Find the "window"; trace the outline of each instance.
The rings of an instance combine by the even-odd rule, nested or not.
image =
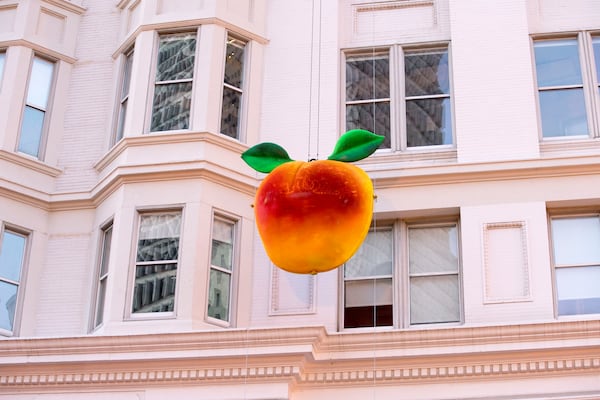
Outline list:
[[[106,290],[108,274],[108,265],[110,257],[111,242],[112,240],[113,225],[111,221],[109,224],[102,228],[101,237],[101,251],[97,279],[97,290],[95,306],[93,327],[95,328],[102,324],[103,320]]]
[[[344,265],[344,327],[349,328],[375,326],[393,326],[393,232],[390,226],[369,232],[359,251]]]
[[[211,249],[211,260],[207,316],[226,322],[230,322],[231,297],[234,265],[235,259],[235,234],[236,222],[216,216],[213,221]]]
[[[419,324],[454,322],[460,321],[459,292],[459,267],[457,225],[452,225],[442,226],[408,227],[408,249],[410,308],[410,325]]]
[[[591,40],[592,55],[588,50],[590,37],[582,33],[579,37],[571,38],[536,40],[534,44],[534,49],[540,118],[541,122],[542,136],[546,138],[582,136],[599,136],[597,129],[593,129],[593,119],[592,115],[593,105],[597,98],[598,84],[598,56],[600,44],[597,37]],[[586,72],[587,66],[594,64],[594,57],[596,66],[596,77]]]
[[[44,145],[44,126],[47,118],[46,116],[52,87],[54,71],[54,63],[35,55],[31,68],[25,105],[22,117],[21,131],[18,146],[18,151],[41,159],[42,149]]]
[[[366,129],[386,137],[380,148],[401,150],[453,144],[448,48],[438,48],[423,50],[415,50],[394,47],[387,49],[361,53],[346,54],[345,80],[346,84],[345,103],[346,129]]]
[[[131,72],[133,57],[133,49],[125,55],[122,76],[119,104],[119,108],[116,132],[114,142],[115,143],[122,139],[124,135],[124,125],[127,112],[127,107],[129,96],[129,92],[131,76]]]
[[[132,313],[144,313],[173,312],[175,305],[175,292],[179,253],[181,222],[181,211],[152,214],[144,214],[140,215],[139,230],[135,267],[135,277],[132,309]]]
[[[427,324],[459,322],[461,318],[460,283],[458,244],[458,225],[454,222],[439,224],[409,224],[399,222],[392,225],[384,226],[371,230],[359,250],[343,267],[344,283],[344,297],[343,328],[390,326],[405,327]]]
[[[17,302],[19,290],[21,282],[25,258],[28,235],[5,227],[1,233],[0,242],[0,333],[7,335],[12,335],[15,330],[15,317],[17,309]]]
[[[600,215],[584,215],[571,217],[558,217],[551,220],[557,305],[557,312],[558,316],[600,313]]]
[[[196,45],[196,33],[191,33],[162,35],[159,40],[154,91],[150,131],[154,132],[159,131],[180,130],[189,128]]]
[[[240,121],[243,90],[244,60],[246,43],[228,35],[226,48],[224,74],[223,91],[221,119],[221,133],[236,139],[240,139]]]

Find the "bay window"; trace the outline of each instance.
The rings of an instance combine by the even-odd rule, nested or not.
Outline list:
[[[345,69],[345,129],[365,129],[386,137],[380,148],[403,151],[408,149],[427,148],[432,146],[453,145],[453,140],[448,48],[411,49],[396,46],[385,49],[347,53]]]
[[[129,95],[133,57],[133,49],[124,55],[123,67],[122,68],[121,81],[119,99],[119,107],[117,119],[117,125],[115,135],[113,140],[113,144],[122,139],[124,135],[124,126],[127,113],[127,108],[129,99]]]
[[[175,293],[180,247],[180,236],[182,215],[180,211],[170,211],[157,213],[145,213],[140,215],[138,237],[135,264],[135,274],[132,307],[131,311],[135,314],[150,313],[172,313],[175,308]]]
[[[19,292],[22,290],[21,285],[26,253],[28,238],[28,234],[5,226],[0,232],[0,334],[7,335],[13,335],[16,329],[15,325],[16,320]]]
[[[111,221],[110,223],[104,226],[101,231],[101,240],[99,264],[96,279],[96,294],[93,324],[93,329],[101,325],[103,321],[104,309],[107,286],[108,276],[109,271],[108,266],[112,239],[113,225]]]
[[[343,322],[341,326],[345,328],[374,327],[406,327],[427,324],[454,323],[461,322],[460,265],[457,222],[447,222],[420,224],[399,221],[390,225],[386,225],[372,229],[358,251],[343,267]]]
[[[244,76],[244,65],[246,42],[229,35],[227,38],[225,58],[224,77],[223,88],[220,132],[225,135],[229,136],[236,139],[240,139],[240,130]]]
[[[196,32],[192,33],[170,34],[160,35],[157,56],[150,131],[152,132],[189,129],[190,125],[190,117],[196,46]]]
[[[211,248],[208,296],[208,301],[207,314],[209,318],[219,320],[225,322],[230,322],[231,314],[231,303],[235,258],[236,221],[220,217],[213,218]]]
[[[38,56],[34,56],[30,71],[26,100],[22,116],[21,127],[17,150],[21,152],[37,158],[42,158],[43,148],[45,145],[45,135],[47,116],[52,89],[55,63]]]

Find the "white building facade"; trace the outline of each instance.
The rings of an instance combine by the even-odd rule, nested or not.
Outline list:
[[[104,399],[329,399],[335,396],[358,399],[600,399],[600,6],[594,0],[296,0],[0,0],[0,399]],[[372,178],[376,196],[371,230],[355,257],[336,270],[316,275],[295,275],[279,269],[269,261],[254,225],[253,196],[264,175],[251,170],[239,155],[258,142],[278,142],[295,160],[326,159],[341,133],[354,128],[368,129],[386,137],[376,153],[357,163]]]

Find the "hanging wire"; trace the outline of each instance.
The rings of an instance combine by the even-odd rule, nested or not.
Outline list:
[[[310,51],[310,55],[309,60],[310,64],[309,71],[309,100],[308,123],[308,141],[307,156],[307,160],[312,160],[311,151],[312,122],[312,107],[313,85],[313,63],[314,41],[314,34],[315,0],[312,0],[311,13],[311,28]]]
[[[376,84],[375,53],[374,32],[375,28],[374,13],[371,13],[371,38],[372,52],[371,57],[372,79],[372,104],[371,108],[372,114],[372,132],[375,133],[375,115],[376,93],[375,88]],[[377,347],[376,340],[373,340],[373,399],[376,400],[377,370]],[[376,285],[377,277],[373,281],[373,331],[375,336],[377,332],[377,306]],[[373,213],[373,232],[375,239],[375,243],[377,243],[377,216],[375,212],[375,206],[377,199],[374,192]],[[376,187],[376,182],[374,178],[373,180],[374,191]]]

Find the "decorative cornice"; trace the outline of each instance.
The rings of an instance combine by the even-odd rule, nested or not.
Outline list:
[[[56,6],[71,12],[81,15],[86,12],[86,8],[82,6],[77,4],[76,5],[74,1],[62,0],[42,0],[45,2]]]
[[[78,60],[71,56],[61,52],[46,47],[25,39],[17,39],[13,40],[2,41],[2,47],[20,46],[29,48],[35,51],[56,59],[61,60],[69,64],[74,64]]]
[[[437,382],[476,379],[519,379],[532,376],[550,377],[571,374],[600,374],[600,321],[589,320],[516,325],[415,330],[398,330],[382,332],[329,333],[322,327],[243,329],[180,333],[118,336],[90,336],[69,338],[9,339],[0,341],[0,390],[21,392],[62,388],[95,388],[102,387],[216,383],[231,384],[246,382],[278,381],[301,387],[341,385],[361,386],[373,384],[382,385],[421,382]]]
[[[246,173],[209,159],[186,160],[178,162],[153,162],[133,164],[119,164],[119,158],[129,149],[146,146],[193,143],[211,145],[235,154],[240,154],[247,149],[248,145],[208,132],[185,132],[179,133],[144,135],[124,138],[101,158],[94,167],[102,175],[97,183],[88,191],[62,193],[35,193],[34,189],[3,188],[9,191],[16,191],[13,197],[24,197],[24,202],[50,210],[65,210],[95,207],[122,185],[127,183],[194,178],[206,179],[252,196],[261,179],[256,173]],[[391,154],[378,154],[358,163],[373,179],[375,189],[411,187],[428,185],[474,183],[494,181],[514,181],[528,179],[548,179],[564,177],[598,175],[600,171],[600,154],[589,151],[576,155],[569,152],[541,158],[521,160],[467,163],[457,163],[455,149],[427,153],[430,160],[422,154],[395,155]],[[62,171],[35,160],[30,160],[20,155],[0,150],[0,159],[20,165],[53,178],[58,177]]]
[[[127,49],[134,42],[136,37],[142,32],[151,31],[156,31],[170,29],[177,29],[196,28],[202,25],[218,25],[247,39],[264,45],[268,44],[269,40],[263,36],[247,30],[216,17],[205,17],[186,20],[180,20],[155,23],[141,24],[123,38],[119,47],[113,52],[112,57],[115,59]]]
[[[447,163],[429,162],[423,162],[416,165],[404,165],[401,161],[393,162],[386,162],[375,157],[367,162],[361,162],[360,165],[367,171],[374,181],[376,188],[406,187],[427,185],[450,184],[508,180],[538,179],[587,175],[594,175],[600,173],[600,154],[586,154],[575,157],[551,157],[536,159],[487,162],[460,163],[456,162]]]
[[[172,133],[150,134],[136,136],[126,137],[121,140],[100,159],[93,167],[99,172],[106,168],[109,164],[117,159],[127,148],[169,144],[192,143],[206,143],[213,144],[230,151],[240,154],[249,148],[248,146],[237,141],[232,140],[222,135],[213,134],[208,132],[185,132],[181,133]]]

